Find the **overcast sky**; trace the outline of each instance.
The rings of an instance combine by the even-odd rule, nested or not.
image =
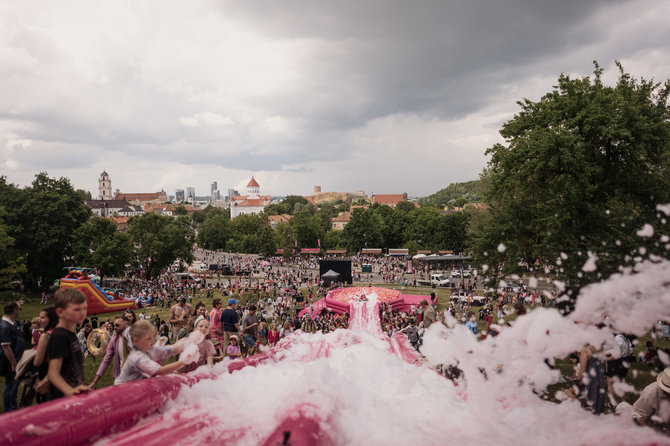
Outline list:
[[[593,72],[592,60],[598,60],[610,81],[616,78],[615,60],[620,60],[631,75],[663,81],[670,77],[670,0],[602,1],[566,0],[369,1],[148,1],[19,1],[0,2],[0,174],[18,185],[28,185],[39,171],[70,178],[74,185],[97,194],[97,178],[104,168],[111,176],[113,187],[125,192],[167,191],[194,186],[198,195],[208,195],[210,182],[217,181],[221,190],[245,184],[254,174],[264,194],[311,194],[314,184],[326,191],[357,191],[425,196],[452,183],[476,179],[487,161],[484,150],[500,140],[499,127],[519,110],[516,101],[525,98],[537,100],[554,86],[560,73],[585,76]]]

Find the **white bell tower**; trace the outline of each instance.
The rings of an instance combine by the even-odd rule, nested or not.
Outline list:
[[[112,200],[112,189],[111,180],[109,176],[105,170],[100,175],[98,182],[99,182],[99,200]]]

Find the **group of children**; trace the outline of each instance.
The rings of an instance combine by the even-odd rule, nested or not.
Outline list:
[[[94,389],[98,379],[87,385],[84,374],[84,357],[86,350],[82,348],[82,342],[75,329],[83,324],[87,316],[87,298],[78,289],[59,289],[54,295],[53,306],[43,309],[40,314],[37,341],[31,354],[32,365],[38,373],[38,379],[34,386],[37,396],[37,402],[48,401],[66,396],[89,392]],[[113,352],[122,357],[122,365],[114,383],[118,384],[159,375],[164,375],[176,372],[188,372],[203,364],[213,365],[216,352],[214,345],[207,337],[210,333],[210,324],[206,317],[201,315],[194,321],[192,334],[186,338],[172,344],[167,344],[165,338],[158,339],[156,325],[148,320],[135,320],[134,312],[115,318],[113,327],[125,327],[111,336],[117,336],[118,347]],[[161,364],[171,356],[179,354],[190,348],[191,351],[187,359],[183,359],[185,352],[178,360],[168,364]],[[231,356],[239,356],[239,349],[235,352],[235,343],[231,342]],[[86,333],[85,328],[90,328],[90,324],[84,324],[81,333]]]

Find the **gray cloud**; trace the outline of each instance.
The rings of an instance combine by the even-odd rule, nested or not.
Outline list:
[[[191,172],[204,168],[213,177],[218,167],[227,173],[267,172],[278,193],[293,193],[325,180],[339,190],[397,187],[415,194],[427,194],[451,182],[476,178],[485,163],[483,150],[498,139],[497,129],[518,110],[514,102],[526,96],[536,99],[551,88],[560,72],[590,74],[594,58],[607,67],[620,58],[634,76],[657,77],[670,69],[670,51],[663,46],[670,36],[662,18],[670,14],[668,3],[659,0],[538,2],[533,0],[390,2],[373,1],[324,3],[305,1],[287,3],[201,0],[192,2],[148,2],[141,5],[78,3],[75,9],[54,5],[14,4],[0,8],[0,26],[7,31],[0,40],[0,149],[10,180],[28,183],[38,168],[73,176],[73,181],[88,184],[97,173],[84,172],[104,164],[109,172],[159,164],[172,175],[138,175],[136,189],[164,180],[166,191],[188,180],[205,190],[210,180]],[[10,140],[33,140],[29,151],[2,149]],[[383,172],[396,172],[392,181]],[[375,165],[374,171],[359,168]]]

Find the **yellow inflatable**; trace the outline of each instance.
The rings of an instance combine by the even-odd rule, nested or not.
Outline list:
[[[101,356],[105,354],[109,340],[109,336],[105,330],[99,329],[92,330],[87,339],[87,347],[90,353],[94,356]]]

